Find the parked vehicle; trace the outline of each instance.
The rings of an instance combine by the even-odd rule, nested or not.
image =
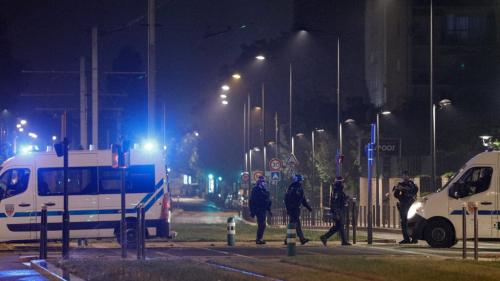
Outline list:
[[[500,239],[500,208],[499,204],[500,190],[500,152],[495,150],[481,153],[469,160],[453,177],[445,186],[436,192],[426,196],[412,205],[408,213],[408,223],[410,234],[414,239],[426,240],[431,247],[452,247],[458,239],[462,239],[462,207],[469,202],[477,204],[478,208],[478,221],[479,225],[478,234],[480,239]],[[474,233],[472,213],[467,212],[467,237],[472,238]]]
[[[41,206],[46,204],[48,211],[48,239],[62,239],[63,185],[63,159],[56,156],[55,152],[32,152],[21,155],[17,155],[5,161],[0,169],[0,241],[35,240],[39,238]],[[120,169],[112,168],[112,150],[69,151],[68,188],[69,196],[70,238],[95,238],[119,236],[120,215],[121,209],[120,195],[122,183]],[[171,210],[170,194],[168,189],[165,162],[161,152],[135,149],[130,152],[130,166],[125,171],[127,235],[129,241],[135,243],[136,211],[139,204],[143,204],[146,210],[147,236],[168,235]]]

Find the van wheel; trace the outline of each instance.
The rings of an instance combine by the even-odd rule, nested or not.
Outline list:
[[[434,248],[449,248],[454,245],[456,240],[454,231],[453,227],[448,221],[442,220],[436,219],[438,220],[432,220],[427,223],[424,234],[425,239],[430,246]]]
[[[127,248],[129,249],[133,249],[137,247],[137,232],[135,223],[131,222],[127,222],[127,228],[125,234],[126,234],[127,244]],[[116,235],[117,242],[121,245],[120,234],[120,230],[119,228],[115,231]]]

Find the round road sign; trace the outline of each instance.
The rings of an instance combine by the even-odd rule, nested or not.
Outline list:
[[[271,171],[279,171],[281,170],[283,166],[283,162],[280,159],[276,158],[272,158],[269,162],[269,166]]]

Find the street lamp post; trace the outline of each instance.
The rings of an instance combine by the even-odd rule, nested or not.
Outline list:
[[[336,91],[337,97],[337,122],[338,126],[337,139],[338,146],[337,153],[337,160],[336,158],[337,166],[337,176],[341,176],[342,174],[342,162],[341,158],[343,153],[342,140],[342,125],[340,119],[341,121],[340,106],[340,38],[337,38],[337,87]]]
[[[380,185],[379,181],[380,173],[380,153],[379,155],[380,149],[380,115],[388,115],[392,113],[389,111],[381,111],[376,113],[376,139],[375,143],[376,143],[375,149],[376,155],[376,164],[375,162],[376,171],[375,169],[376,175],[376,200],[375,205],[376,203],[375,224],[380,227]]]
[[[431,175],[431,179],[434,189],[436,185],[436,166],[437,168],[436,161],[436,106],[434,103],[432,106],[431,133],[431,137],[432,135],[431,144],[431,170],[432,168]],[[448,106],[451,105],[451,100],[447,99],[442,99],[438,104],[440,109]]]

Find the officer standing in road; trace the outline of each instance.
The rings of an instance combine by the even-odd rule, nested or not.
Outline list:
[[[300,209],[302,205],[306,208],[311,212],[312,210],[307,201],[304,195],[304,191],[302,187],[302,183],[303,179],[302,175],[298,174],[294,176],[294,182],[289,186],[285,195],[285,206],[287,210],[289,217],[289,222],[296,224],[296,233],[299,238],[302,245],[306,244],[310,239],[305,238],[301,228],[300,215]],[[287,244],[287,240],[285,238],[285,244]]]
[[[348,204],[348,196],[344,192],[344,180],[342,176],[336,177],[333,189],[333,192],[330,196],[330,209],[334,223],[328,232],[319,237],[324,246],[327,246],[327,240],[333,235],[337,232],[339,232],[343,246],[347,246],[351,245],[347,240],[344,226],[345,220],[346,208]]]
[[[250,214],[252,218],[257,217],[257,222],[258,226],[256,238],[256,244],[267,244],[263,239],[264,232],[266,227],[266,213],[269,212],[269,215],[272,216],[271,209],[271,205],[270,194],[268,190],[266,190],[265,176],[259,176],[258,180],[252,190],[249,203],[250,210]]]
[[[409,176],[408,171],[403,171],[403,181],[397,184],[399,185],[393,187],[393,191],[394,197],[400,201],[397,204],[400,216],[400,223],[402,231],[403,236],[403,240],[398,243],[400,244],[418,243],[418,240],[410,240],[410,238],[407,229],[407,215],[410,207],[414,202],[416,198],[418,192],[418,188],[414,182],[410,180]]]

